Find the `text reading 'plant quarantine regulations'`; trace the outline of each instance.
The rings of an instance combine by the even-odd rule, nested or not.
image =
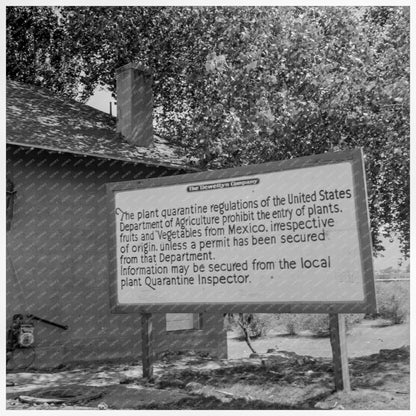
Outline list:
[[[364,296],[352,168],[350,161],[333,164],[217,180],[117,191],[115,197],[117,280],[118,303],[123,304],[262,302],[317,302],[362,301]]]

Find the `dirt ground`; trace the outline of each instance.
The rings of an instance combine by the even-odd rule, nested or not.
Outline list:
[[[155,377],[150,382],[143,379],[141,366],[136,363],[69,368],[65,371],[33,372],[19,372],[7,374],[7,409],[59,410],[78,409],[300,409],[366,409],[381,410],[410,409],[409,324],[383,327],[372,321],[365,321],[348,336],[349,364],[352,391],[348,393],[334,391],[331,352],[328,339],[305,336],[290,337],[277,334],[252,342],[259,354],[249,357],[246,344],[230,333],[229,344],[229,360],[217,360],[198,354],[167,354],[155,364]]]

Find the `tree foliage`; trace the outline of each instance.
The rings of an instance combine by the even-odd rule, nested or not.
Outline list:
[[[180,144],[195,163],[207,169],[245,165],[361,146],[364,148],[373,241],[376,251],[381,250],[380,235],[398,234],[403,254],[407,257],[409,249],[409,85],[410,71],[409,8],[403,7],[61,7],[7,7],[7,76],[13,79],[44,86],[59,94],[85,101],[99,84],[115,91],[114,70],[129,61],[140,61],[154,72],[155,120],[157,132]]]

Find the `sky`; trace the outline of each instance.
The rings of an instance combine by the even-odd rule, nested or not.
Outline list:
[[[116,107],[115,100],[111,96],[110,91],[100,88],[96,88],[94,95],[85,103],[88,105],[95,108],[107,113],[110,113],[110,103],[112,103],[112,114],[116,116]]]

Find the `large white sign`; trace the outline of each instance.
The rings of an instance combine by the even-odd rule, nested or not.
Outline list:
[[[361,304],[366,303],[366,278],[364,274],[361,229],[357,209],[358,198],[356,173],[353,166],[357,157],[333,163],[301,164],[305,167],[263,172],[259,168],[255,173],[240,175],[234,170],[232,176],[224,178],[212,175],[199,181],[181,179],[180,183],[151,183],[150,188],[142,181],[139,187],[113,188],[113,230],[115,245],[114,263],[117,305],[218,304],[312,304],[316,302],[330,304],[350,302]]]

